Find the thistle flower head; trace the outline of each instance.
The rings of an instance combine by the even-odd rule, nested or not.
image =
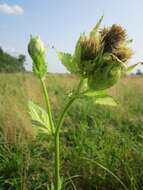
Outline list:
[[[102,90],[110,87],[116,83],[119,79],[121,77],[122,73],[126,68],[125,62],[132,56],[132,52],[131,48],[128,47],[128,44],[126,38],[126,31],[120,26],[115,24],[108,28],[104,28],[98,32],[98,31],[93,35],[88,37],[84,36],[84,38],[81,38],[80,42],[81,52],[80,56],[80,60],[78,63],[80,71],[80,73],[88,79],[88,83],[89,87],[94,89],[97,90]]]
[[[128,44],[124,44],[124,43],[120,45],[115,49],[113,49],[113,53],[116,57],[124,62],[125,62],[131,58],[133,54],[133,50],[126,45]]]
[[[96,36],[92,36],[86,37],[88,36],[83,36],[80,38],[81,54],[81,61],[83,61],[94,60],[97,54],[97,53],[99,46],[99,38]]]
[[[47,66],[45,60],[45,56],[46,50],[44,45],[40,38],[38,36],[34,37],[31,36],[28,46],[28,50],[29,54],[31,57],[33,61],[33,71],[37,76],[41,78],[44,77],[47,71]]]
[[[127,61],[132,57],[133,52],[129,45],[127,38],[126,30],[121,27],[120,25],[114,24],[110,27],[105,27],[102,29],[99,28],[103,17],[102,17],[87,37],[85,34],[81,35],[76,45],[75,51],[73,55],[67,54],[61,52],[59,57],[64,65],[66,66],[68,70],[77,74],[77,73],[88,81],[88,86],[94,90],[103,90],[108,88],[114,85],[121,77],[124,74],[130,70],[127,65]]]
[[[87,76],[90,71],[92,71],[93,68],[92,68],[94,60],[96,59],[100,46],[100,39],[99,35],[90,35],[86,36],[85,34],[82,34],[79,39],[77,43],[74,55],[74,59],[73,59],[78,68],[79,72],[82,76]]]
[[[105,27],[99,31],[100,35],[102,38],[102,39],[106,36],[109,31],[109,28],[107,27]]]
[[[126,31],[119,25],[113,24],[109,29],[105,29],[105,28],[102,30],[100,32],[103,37],[104,48],[104,52],[113,52],[111,51],[119,46],[119,44],[123,43],[126,39]]]

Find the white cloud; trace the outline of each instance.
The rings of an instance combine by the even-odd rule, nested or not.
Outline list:
[[[5,3],[1,4],[0,5],[0,12],[7,14],[12,14],[19,15],[23,14],[24,11],[22,7],[18,5],[9,5]]]
[[[16,49],[16,48],[9,45],[5,45],[1,43],[0,42],[0,46],[3,50],[3,51],[8,53],[13,56],[18,56],[19,54],[23,54],[22,51]]]

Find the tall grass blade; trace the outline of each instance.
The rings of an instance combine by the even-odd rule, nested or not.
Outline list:
[[[89,158],[87,158],[81,157],[81,159],[88,161],[92,163],[94,163],[104,170],[115,178],[122,186],[125,190],[129,190],[125,184],[121,181],[119,177],[114,174],[114,173],[104,166],[98,162]]]

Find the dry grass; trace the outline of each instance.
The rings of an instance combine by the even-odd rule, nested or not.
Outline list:
[[[0,110],[0,126],[4,129],[7,138],[12,140],[13,137],[15,137],[17,129],[25,129],[26,133],[31,135],[32,133],[30,118],[28,114],[28,110],[27,106],[28,100],[32,100],[40,105],[44,106],[44,101],[40,91],[41,86],[37,78],[30,73],[24,74],[0,74],[0,105],[1,103]],[[124,113],[127,117],[132,113],[128,110],[130,106],[136,106],[141,102],[139,102],[143,96],[143,77],[134,76],[126,78],[120,82],[114,87],[110,89],[110,93],[117,98],[116,98],[120,103],[118,110],[120,110],[120,115],[124,116]],[[66,91],[70,91],[77,82],[77,78],[72,75],[52,74],[47,77],[47,84],[49,88],[50,94],[50,98],[53,104],[54,110],[57,110],[56,115],[62,105],[65,98]]]

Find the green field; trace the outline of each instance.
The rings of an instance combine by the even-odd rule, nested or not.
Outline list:
[[[108,107],[94,104],[94,99],[88,98],[76,101],[69,111],[63,126],[61,136],[62,149],[61,150],[63,179],[65,180],[71,176],[77,175],[70,180],[65,181],[65,190],[120,190],[124,189],[123,185],[112,175],[106,171],[107,168],[117,176],[126,186],[130,190],[143,190],[143,100],[143,76],[131,76],[123,80],[110,90],[110,92],[120,104],[116,107]],[[53,178],[53,160],[54,154],[52,141],[52,137],[39,133],[36,138],[36,130],[32,128],[27,106],[28,100],[32,100],[40,105],[44,107],[44,100],[40,92],[40,83],[31,73],[24,73],[22,74],[0,74],[0,164],[0,190],[47,190],[47,184],[50,184]],[[67,94],[69,94],[77,80],[73,75],[51,74],[47,78],[47,85],[49,89],[50,97],[53,112],[56,119],[67,100]],[[106,169],[99,166],[100,163]]]

